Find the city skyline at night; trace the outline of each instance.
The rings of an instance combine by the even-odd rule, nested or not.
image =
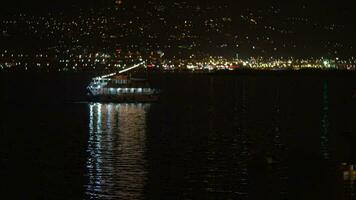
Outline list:
[[[13,2],[9,6],[7,14],[3,14],[0,23],[2,30],[0,38],[2,45],[0,51],[0,69],[9,68],[25,63],[29,66],[52,66],[51,70],[55,68],[63,68],[62,63],[75,65],[93,69],[96,63],[109,64],[113,66],[122,66],[139,59],[161,66],[185,60],[181,65],[195,64],[212,57],[221,57],[225,59],[229,59],[232,64],[238,65],[258,59],[269,60],[268,63],[280,60],[287,63],[296,60],[310,60],[310,66],[322,60],[328,60],[340,64],[342,69],[354,69],[356,46],[353,28],[354,24],[354,15],[347,2],[338,2],[337,7],[334,3],[311,1],[313,2],[283,3],[276,1],[258,2],[218,1],[162,1],[154,0],[142,2],[138,0],[124,1],[85,1],[73,2],[69,1],[46,3],[38,0],[31,3],[27,2],[17,1],[18,8]],[[115,60],[115,62],[105,62],[105,59],[98,60],[96,54],[107,55],[107,60]],[[297,61],[297,65],[303,65]],[[239,58],[244,60],[233,60]]]

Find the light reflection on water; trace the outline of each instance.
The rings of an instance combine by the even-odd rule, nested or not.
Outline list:
[[[87,159],[86,163],[88,184],[86,186],[86,193],[87,199],[143,199],[143,192],[146,180],[146,161],[144,156],[146,149],[145,145],[146,135],[146,115],[150,105],[148,104],[97,104],[89,104],[90,113],[89,128],[89,138],[87,150]]]
[[[330,158],[329,147],[329,128],[330,124],[329,119],[329,102],[328,83],[329,82],[325,81],[323,83],[323,94],[322,107],[321,132],[321,139],[320,137],[321,142],[320,147],[321,153],[323,158],[327,160]]]
[[[356,85],[355,79],[337,78],[325,79],[302,77],[229,77],[209,76],[194,76],[182,79],[167,79],[167,85],[160,102],[152,106],[144,104],[86,104],[81,103],[45,104],[4,104],[2,111],[4,116],[0,123],[0,164],[4,189],[12,199],[211,199],[291,199],[355,199],[356,139],[356,102],[350,97]]]

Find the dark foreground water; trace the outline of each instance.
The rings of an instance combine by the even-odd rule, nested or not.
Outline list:
[[[356,87],[356,77],[351,75],[293,75],[184,75],[158,77],[156,84],[165,90],[159,103],[152,104],[105,104],[84,102],[82,93],[87,80],[61,80],[38,77],[27,84],[8,78],[2,80],[2,98],[0,130],[1,182],[1,199],[239,199],[329,199],[342,200],[356,199],[355,190],[356,171],[352,176],[352,169],[356,162],[356,100],[351,100],[352,92]]]

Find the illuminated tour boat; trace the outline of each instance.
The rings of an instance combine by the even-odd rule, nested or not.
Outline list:
[[[142,65],[145,62],[143,62],[121,71],[117,73],[110,74],[93,78],[87,89],[88,89],[88,94],[91,101],[102,102],[154,102],[158,100],[160,92],[159,90],[151,87],[147,79],[139,78],[133,78],[128,74],[123,74],[126,72]]]
[[[352,165],[344,163],[342,164],[343,174],[343,179],[346,181],[356,181],[356,165]]]

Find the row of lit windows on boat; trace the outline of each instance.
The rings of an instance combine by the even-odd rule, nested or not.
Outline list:
[[[103,79],[97,79],[93,81],[96,83],[106,83],[110,81],[111,83],[122,84],[127,84],[128,82],[128,80],[117,80]]]
[[[119,89],[111,88],[101,88],[102,92],[107,93],[113,94],[122,93],[150,93],[155,91],[154,89],[148,88],[117,88]]]

